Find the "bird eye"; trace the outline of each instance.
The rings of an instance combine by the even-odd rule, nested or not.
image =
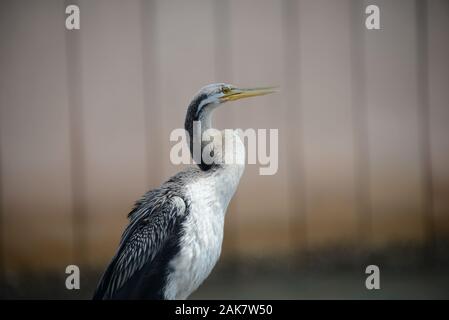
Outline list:
[[[222,93],[226,94],[230,93],[231,89],[228,87],[223,87],[222,89]]]

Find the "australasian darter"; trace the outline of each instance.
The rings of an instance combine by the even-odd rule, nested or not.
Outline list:
[[[271,88],[239,89],[231,85],[219,83],[203,87],[188,106],[185,122],[185,128],[189,136],[190,151],[197,164],[176,174],[158,188],[148,192],[136,203],[134,209],[128,214],[129,222],[122,236],[118,250],[103,275],[94,294],[94,299],[186,299],[207,278],[220,256],[223,234],[225,214],[229,203],[236,190],[244,169],[245,150],[242,142],[237,134],[225,135],[222,131],[207,144],[201,139],[208,129],[212,128],[212,114],[214,109],[225,102],[274,92]],[[231,150],[234,161],[230,163],[223,161],[228,149],[223,148],[225,139],[234,146]],[[203,161],[203,151],[207,147],[212,149],[207,151],[213,161]],[[194,153],[195,143],[201,147],[200,158]],[[200,131],[194,129],[195,124],[199,124]]]

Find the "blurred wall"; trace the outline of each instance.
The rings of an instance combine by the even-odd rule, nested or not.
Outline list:
[[[133,202],[147,190],[156,187],[180,168],[171,164],[169,158],[171,129],[182,127],[187,106],[191,98],[203,85],[213,82],[230,82],[240,86],[281,85],[280,94],[229,105],[216,111],[215,124],[221,128],[279,128],[279,172],[273,176],[260,176],[256,165],[248,166],[227,216],[223,258],[284,256],[325,247],[350,246],[363,249],[403,242],[421,244],[437,242],[449,234],[449,3],[444,0],[416,1],[247,0],[139,1],[94,0],[84,1],[18,1],[0,2],[0,177],[1,265],[5,270],[63,268],[72,263],[101,268],[113,255]],[[381,31],[369,31],[364,28],[364,8],[373,2],[381,8]],[[72,32],[65,29],[65,6],[76,2],[81,8],[81,30]]]

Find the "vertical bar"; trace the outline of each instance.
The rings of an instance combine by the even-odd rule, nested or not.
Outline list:
[[[288,126],[288,136],[295,141],[297,148],[293,147],[288,147],[289,170],[288,181],[290,221],[290,238],[292,242],[293,254],[296,259],[301,254],[307,253],[308,245],[307,213],[306,194],[307,182],[305,172],[304,152],[302,120],[302,109],[298,95],[300,84],[299,85],[300,61],[299,14],[299,7],[298,0],[286,0],[283,2],[284,28],[284,50],[285,58],[284,71],[286,87],[285,88],[288,110],[285,114],[287,116],[285,122]]]
[[[2,298],[6,295],[5,290],[6,285],[5,280],[5,272],[4,249],[4,226],[3,228],[4,221],[3,217],[4,215],[3,208],[4,204],[3,193],[3,178],[2,171],[3,173],[2,160],[2,133],[0,127],[0,298]],[[5,12],[9,9],[3,2],[0,6],[0,13],[4,14],[0,14],[0,21],[5,23],[0,24],[0,28],[5,26],[6,24],[4,13]],[[0,115],[2,114],[2,110],[0,108]],[[1,35],[3,36],[3,32]]]
[[[3,182],[2,169],[3,171],[2,164],[2,147],[1,134],[0,137],[0,298],[2,298],[5,294],[3,291],[6,285],[5,271],[4,248],[4,229],[3,222],[4,224],[3,215],[4,217],[3,209],[3,205],[4,201],[3,196]]]
[[[161,178],[160,173],[163,166],[160,158],[154,152],[154,148],[161,142],[161,127],[159,119],[161,118],[158,100],[158,85],[157,76],[158,72],[157,45],[157,41],[156,37],[157,33],[157,17],[156,4],[154,0],[141,0],[141,21],[142,61],[143,69],[142,74],[144,111],[145,115],[145,138],[147,178],[147,182],[149,186],[155,186],[159,184]]]
[[[429,122],[430,130],[432,175],[433,177],[433,217],[435,228],[435,253],[437,257],[439,253],[444,255],[447,251],[447,247],[442,240],[449,234],[449,188],[447,188],[447,183],[449,176],[449,138],[449,128],[446,123],[449,123],[449,110],[447,101],[449,101],[449,61],[447,58],[449,55],[449,39],[447,36],[447,30],[449,30],[449,2],[445,0],[433,1],[427,2],[428,31],[427,29],[428,45],[427,57],[428,65]]]
[[[5,247],[4,230],[4,214],[3,207],[4,209],[3,180],[3,167],[2,148],[3,148],[1,127],[0,130],[0,298],[4,298],[6,295],[5,288],[6,288],[5,265],[5,252],[4,245]],[[0,21],[4,23],[0,23],[0,30],[3,30],[4,27],[8,25],[9,21],[5,19],[5,12],[8,12],[9,7],[7,6],[11,4],[6,5],[2,2],[0,6]],[[3,111],[0,108],[0,117]],[[1,35],[4,36],[3,32]],[[3,50],[3,46],[1,49]]]
[[[230,31],[230,5],[229,0],[215,0],[214,4],[215,40],[215,57],[216,79],[221,82],[226,82],[231,81],[232,77],[231,67],[232,63],[231,50]]]
[[[370,191],[370,154],[366,104],[365,60],[365,35],[364,16],[364,1],[353,0],[351,8],[352,23],[351,27],[352,31],[352,46],[351,50],[352,78],[352,103],[354,147],[354,184],[356,207],[356,213],[358,217],[358,238],[361,248],[365,249],[370,245],[372,229],[372,213]]]
[[[72,205],[71,209],[73,233],[73,259],[75,264],[81,265],[86,262],[87,253],[86,236],[87,220],[86,185],[85,178],[86,170],[83,125],[83,115],[81,75],[81,48],[80,33],[82,29],[82,12],[80,16],[81,23],[80,30],[65,30],[68,96],[69,116],[70,151],[71,163],[70,168],[72,200]],[[64,8],[70,4],[75,4],[79,6],[82,11],[79,1],[70,0],[66,0]]]
[[[6,263],[5,254],[6,250],[5,223],[5,213],[4,209],[5,205],[4,190],[3,162],[3,132],[0,126],[0,298],[6,298],[6,274],[5,276]],[[13,10],[11,2],[0,2],[0,37],[4,38],[8,26],[8,32],[11,32],[14,19],[11,17]],[[7,43],[4,39],[0,48],[2,54],[0,54],[0,66],[3,71],[2,77],[6,77],[8,73],[4,68],[4,64],[7,60],[4,55],[6,50],[3,46]],[[1,99],[0,106],[0,117],[2,117],[4,113],[5,103],[1,103],[5,100]],[[3,94],[3,83],[0,83],[0,94]]]
[[[419,138],[421,173],[421,180],[423,192],[422,197],[422,212],[425,240],[425,254],[426,258],[434,258],[436,241],[434,217],[433,181],[431,151],[429,103],[428,46],[428,4],[427,0],[415,0],[417,48],[417,70],[418,74],[417,79],[417,91],[419,107],[418,109],[419,115]]]
[[[216,82],[232,82],[232,44],[230,32],[230,4],[229,0],[215,0],[214,5],[214,34],[215,40],[214,44],[215,74]],[[235,263],[234,267],[238,267],[240,260],[238,247],[239,243],[238,235],[239,231],[238,202],[239,204],[238,193],[236,193],[233,198],[229,206],[227,215],[228,219],[227,229],[232,232],[226,233],[224,245],[227,252],[232,252],[234,255],[230,261],[231,263]],[[229,124],[234,123],[235,116],[233,107],[231,108],[221,117],[226,116],[225,123]]]

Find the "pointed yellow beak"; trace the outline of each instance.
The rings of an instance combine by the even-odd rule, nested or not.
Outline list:
[[[245,89],[233,88],[228,90],[228,92],[224,92],[224,96],[220,98],[222,102],[239,100],[240,99],[270,94],[278,91],[278,87],[264,87],[262,88],[253,88]]]

